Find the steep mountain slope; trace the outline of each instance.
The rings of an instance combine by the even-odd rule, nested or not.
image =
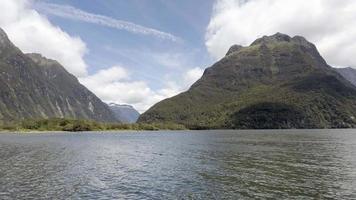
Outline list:
[[[0,29],[0,121],[5,121],[20,120],[28,118],[45,118],[60,117],[80,119],[88,119],[100,121],[115,121],[115,118],[108,106],[87,89],[79,83],[77,79],[69,73],[56,61],[47,59],[37,54],[24,54],[10,42],[4,31]]]
[[[234,44],[225,57],[211,67],[206,69],[202,78],[192,85],[188,91],[169,99],[164,100],[155,105],[139,117],[139,122],[171,122],[180,123],[192,128],[319,128],[356,127],[356,88],[329,66],[320,55],[314,45],[298,35],[292,38],[287,35],[278,33],[272,36],[265,36],[253,42],[250,46],[244,47]]]
[[[121,105],[113,103],[109,103],[108,105],[112,111],[115,115],[116,118],[120,121],[124,123],[135,123],[137,120],[140,114],[133,106],[127,105]]]
[[[335,68],[336,71],[340,74],[347,80],[351,82],[355,87],[356,85],[356,70],[350,67],[346,67],[348,68]]]

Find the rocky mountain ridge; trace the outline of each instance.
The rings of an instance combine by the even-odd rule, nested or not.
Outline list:
[[[80,84],[76,77],[69,73],[56,61],[45,58],[38,54],[24,54],[14,45],[11,42],[4,31],[0,28],[0,121],[16,121],[26,119],[57,118],[86,119],[107,122],[115,122],[116,118],[107,105],[86,88]]]

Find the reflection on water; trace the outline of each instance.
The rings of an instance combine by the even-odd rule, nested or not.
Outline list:
[[[168,199],[234,199],[238,198],[321,199],[356,199],[356,130],[286,130],[284,131],[228,131],[164,132],[90,133],[84,134],[56,133],[23,135],[7,134],[0,134],[0,199]]]

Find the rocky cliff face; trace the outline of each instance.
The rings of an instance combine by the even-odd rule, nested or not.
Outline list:
[[[110,103],[108,104],[110,108],[115,115],[116,119],[124,123],[135,123],[137,120],[140,114],[133,106],[127,105],[121,105],[113,103]]]
[[[298,36],[292,38],[287,35],[278,33],[272,36],[265,36],[255,41],[248,47],[244,47],[237,45],[232,46],[226,56],[211,67],[206,69],[202,78],[192,85],[188,91],[156,104],[139,118],[139,122],[171,122],[180,123],[192,128],[327,128],[356,127],[356,88],[330,67],[320,55],[315,46],[302,37]]]
[[[62,118],[87,119],[101,121],[115,121],[115,118],[108,106],[82,85],[78,81],[74,76],[69,73],[57,62],[53,60],[47,59],[38,54],[24,54],[16,47],[9,40],[4,31],[0,29],[0,121],[7,121],[20,120],[30,118],[49,118],[58,117]]]

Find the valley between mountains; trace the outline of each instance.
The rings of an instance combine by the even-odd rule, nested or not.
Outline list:
[[[316,46],[300,36],[291,37],[281,33],[256,39],[250,46],[233,45],[228,51],[225,57],[207,69],[199,80],[191,86],[189,90],[178,95],[159,102],[141,115],[130,105],[106,104],[84,86],[58,62],[44,57],[39,54],[24,54],[10,41],[4,31],[0,29],[0,119],[2,123],[34,119],[64,118],[94,121],[100,123],[130,123],[155,124],[176,124],[191,129],[268,129],[321,128],[356,128],[356,73],[354,69],[348,68],[337,69],[329,66],[319,53]]]

